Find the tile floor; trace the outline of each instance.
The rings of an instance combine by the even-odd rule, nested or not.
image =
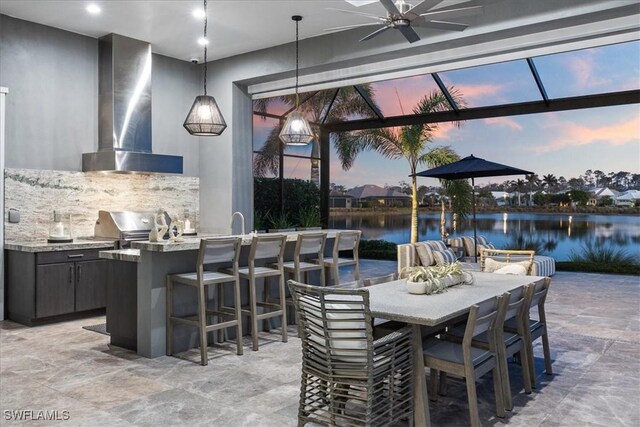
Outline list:
[[[279,342],[278,335],[263,333],[259,352],[252,352],[245,341],[245,356],[235,356],[232,346],[211,348],[209,365],[201,368],[197,349],[183,354],[182,358],[166,357],[150,360],[108,344],[108,336],[85,330],[81,326],[99,323],[105,318],[91,318],[29,329],[9,321],[0,322],[0,425],[154,426],[185,425],[230,426],[296,426],[300,355],[299,340],[293,336],[288,343]],[[554,373],[551,377],[544,374],[540,345],[535,348],[539,388],[530,395],[523,394],[519,367],[511,365],[515,408],[505,419],[496,419],[490,375],[479,384],[481,418],[484,425],[553,426],[639,426],[640,419],[640,281],[638,277],[591,274],[558,273],[553,279],[547,305]],[[448,395],[430,403],[434,426],[468,425],[465,387],[462,382],[450,380]],[[36,421],[18,423],[10,420],[11,410],[58,411],[58,416],[68,415],[69,420],[56,422]],[[395,263],[366,261],[363,265],[363,276],[375,276],[393,270]]]

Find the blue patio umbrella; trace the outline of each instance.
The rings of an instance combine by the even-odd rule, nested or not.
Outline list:
[[[475,184],[474,179],[478,177],[486,177],[516,175],[528,175],[533,174],[533,172],[493,162],[471,155],[458,161],[420,172],[415,174],[416,176],[436,178],[450,180],[467,179],[471,178],[472,184],[473,225],[474,233],[474,258],[477,263],[477,234],[476,225]]]

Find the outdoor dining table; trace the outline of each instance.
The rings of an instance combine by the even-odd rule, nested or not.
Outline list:
[[[468,313],[472,306],[487,299],[498,296],[528,284],[542,281],[545,277],[533,276],[506,275],[478,272],[470,272],[474,279],[472,285],[460,285],[449,288],[444,293],[428,295],[419,295],[409,294],[404,280],[398,280],[369,287],[370,310],[373,317],[404,322],[413,326],[414,366],[414,393],[415,403],[414,418],[416,426],[429,426],[430,422],[422,346],[421,325],[432,326],[444,325]]]

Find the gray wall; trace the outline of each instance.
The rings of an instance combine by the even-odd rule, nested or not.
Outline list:
[[[98,44],[96,39],[22,20],[0,15],[0,86],[8,87],[11,95],[7,97],[6,132],[6,168],[65,170],[82,170],[82,153],[97,151],[98,112],[97,108],[98,90]],[[200,88],[199,82],[200,68],[187,62],[154,54],[152,80],[153,152],[184,156],[184,175],[199,176],[199,138],[190,136],[182,126],[185,116]]]

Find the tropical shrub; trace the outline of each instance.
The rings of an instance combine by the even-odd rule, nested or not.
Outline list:
[[[254,177],[254,208],[256,215],[260,215],[268,221],[264,224],[265,228],[274,228],[272,224],[268,220],[273,219],[284,213],[289,220],[291,227],[291,219],[298,219],[300,212],[313,208],[319,212],[320,190],[316,185],[309,181],[297,179],[284,179],[284,212],[281,212],[279,201],[280,201],[280,190],[278,178],[270,178]]]

